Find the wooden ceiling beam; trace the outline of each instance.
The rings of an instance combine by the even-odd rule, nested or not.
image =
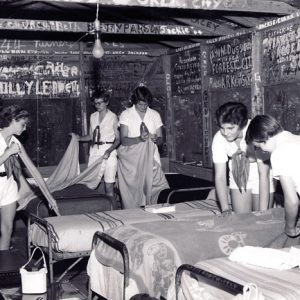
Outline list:
[[[186,18],[174,18],[174,20],[183,24],[192,26],[197,27],[201,29],[206,32],[210,32],[213,36],[218,35],[220,36],[229,34],[234,33],[234,30],[228,26],[226,26],[215,21],[207,19],[201,18],[194,19]]]
[[[263,22],[258,20],[260,19],[243,17],[233,16],[229,16],[225,15],[222,17],[233,22],[239,25],[240,26],[249,28],[254,27],[260,23],[262,23]]]
[[[153,7],[166,8],[172,8],[187,9],[227,11],[244,12],[269,13],[281,15],[285,15],[293,13],[297,9],[286,3],[281,1],[261,0],[253,0],[249,1],[245,0],[233,0],[229,1],[219,0],[204,0],[200,1],[182,0],[102,0],[98,2],[102,5],[119,6]],[[66,4],[75,3],[83,3],[96,4],[99,0],[40,0],[40,2],[65,2]]]
[[[201,29],[193,26],[177,25],[168,25],[146,24],[116,23],[101,23],[100,28],[102,34],[120,34],[139,35],[137,34],[146,35],[158,35],[181,36],[210,36],[213,34],[203,32]],[[81,32],[88,33],[88,32],[93,33],[94,28],[93,23],[83,22],[63,21],[41,20],[6,19],[0,19],[0,30],[31,31],[56,32],[68,32],[77,33]]]

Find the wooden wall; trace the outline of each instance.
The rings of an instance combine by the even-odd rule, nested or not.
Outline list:
[[[169,156],[176,160],[185,160],[189,161],[193,160],[201,161],[202,157],[202,140],[196,138],[202,130],[202,110],[201,87],[202,82],[201,75],[201,50],[199,44],[188,47],[179,49],[173,53],[171,52],[168,57],[167,63],[169,71],[167,76],[171,78],[168,88],[169,92],[168,97],[172,107],[170,113],[172,117],[167,121],[171,123],[170,132],[170,142],[172,150]]]
[[[169,127],[169,142],[174,148],[170,156],[174,163],[175,168],[194,176],[207,176],[212,180],[212,173],[202,172],[207,168],[212,169],[211,152],[211,146],[212,138],[217,130],[215,118],[215,110],[222,104],[228,101],[239,101],[245,104],[249,111],[249,117],[262,113],[270,114],[276,117],[282,124],[284,128],[298,134],[300,133],[300,14],[297,12],[292,15],[280,18],[260,25],[252,30],[240,31],[228,36],[209,40],[196,46],[186,47],[168,55],[170,61],[169,72],[166,68],[167,93],[168,109],[172,116],[170,122],[175,123]],[[193,62],[198,61],[200,66],[194,75]],[[186,162],[182,162],[182,153],[185,154]],[[181,161],[181,167],[177,166]]]
[[[159,68],[151,69],[156,59],[154,55],[149,56],[145,51],[122,49],[112,51],[99,60],[95,60],[91,54],[91,48],[82,42],[76,43],[65,41],[46,41],[0,40],[0,105],[19,104],[30,112],[31,116],[30,126],[24,134],[20,137],[34,163],[39,167],[56,165],[61,158],[70,140],[68,133],[73,131],[82,134],[87,133],[89,115],[93,110],[89,100],[95,87],[101,86],[112,90],[111,110],[118,114],[126,107],[132,89],[143,79],[148,82],[150,86],[155,92],[155,105],[165,119],[165,106],[164,93],[159,91],[165,91],[165,80],[157,80],[161,76]],[[86,162],[87,148],[83,147],[81,153],[81,162]],[[148,75],[149,70],[153,71]]]
[[[169,158],[173,161],[191,163],[198,168],[212,168],[210,147],[213,136],[217,129],[214,116],[217,107],[227,101],[241,101],[247,106],[252,116],[264,112],[275,116],[286,129],[300,134],[300,13],[293,14],[258,26],[252,30],[243,31],[227,36],[173,50],[162,56],[162,51],[156,55],[140,49],[132,51],[123,47],[108,50],[102,60],[94,60],[91,54],[91,45],[66,41],[46,41],[0,40],[0,90],[1,104],[18,103],[30,111],[32,118],[28,131],[21,138],[34,162],[39,166],[56,165],[64,152],[69,141],[68,132],[74,131],[83,134],[87,132],[89,116],[93,110],[90,104],[90,97],[94,88],[100,86],[112,90],[111,109],[118,114],[127,106],[131,91],[140,83],[147,84],[154,96],[154,108],[160,112],[165,125],[166,142],[161,149],[161,155]],[[83,151],[81,159],[84,163],[87,153]]]
[[[280,22],[274,26],[270,26],[261,30],[262,65],[263,71],[261,74],[262,85],[264,92],[264,108],[265,112],[274,116],[280,121],[284,128],[298,134],[300,133],[300,18],[296,13],[294,18],[284,22]]]
[[[71,43],[67,42],[25,41],[19,40],[0,40],[0,92],[1,104],[8,105],[15,103],[20,105],[29,111],[31,115],[31,120],[30,125],[26,133],[20,137],[34,163],[41,166],[57,163],[64,151],[68,142],[67,133],[73,131],[81,131],[82,122],[81,99],[83,97],[81,89],[81,70],[79,54],[79,47],[70,49]]]

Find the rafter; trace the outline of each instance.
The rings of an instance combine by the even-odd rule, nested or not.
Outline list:
[[[223,18],[224,18],[233,22],[234,22],[243,27],[245,27],[249,28],[254,27],[260,23],[259,19],[254,18],[240,17],[234,16],[230,16],[224,15]]]
[[[127,6],[150,7],[170,8],[193,9],[213,10],[226,11],[247,12],[266,13],[271,13],[281,15],[292,14],[296,9],[284,2],[279,1],[261,0],[254,0],[250,1],[244,0],[233,0],[229,1],[219,0],[204,0],[200,1],[182,0],[113,0],[101,0],[101,5],[120,6]],[[54,2],[77,3],[97,3],[99,0],[39,0],[45,2]]]
[[[229,27],[212,20],[201,18],[196,19],[184,18],[174,18],[172,19],[183,24],[193,26],[199,28],[204,31],[207,32],[211,33],[212,36],[219,35],[226,35],[234,32],[234,30]]]

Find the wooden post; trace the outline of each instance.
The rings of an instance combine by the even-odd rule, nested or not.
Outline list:
[[[251,97],[252,117],[253,117],[258,114],[262,114],[264,111],[264,89],[262,84],[261,75],[262,56],[261,45],[261,33],[259,32],[253,32],[252,37],[252,72],[251,93]]]
[[[209,91],[208,74],[207,66],[208,62],[208,48],[206,45],[202,45],[201,57],[201,61],[202,91],[202,115],[203,125],[202,123],[203,129],[202,135],[203,147],[203,167],[211,167],[211,151],[210,147],[211,141],[211,123],[209,97],[208,89]]]
[[[83,49],[83,42],[79,42],[79,56],[80,76],[80,98],[81,114],[81,118],[82,122],[81,125],[82,135],[86,135],[88,133],[87,122],[87,110],[86,97],[86,93],[84,73]],[[88,143],[84,143],[83,145],[84,153],[84,158],[85,162],[87,162],[88,156]]]
[[[176,157],[176,153],[174,137],[174,114],[172,102],[171,80],[171,70],[170,59],[170,55],[165,55],[163,59],[164,65],[165,74],[166,86],[166,102],[167,100],[166,107],[166,143],[167,143],[169,159],[174,160]]]

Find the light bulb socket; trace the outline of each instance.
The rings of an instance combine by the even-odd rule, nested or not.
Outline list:
[[[101,31],[100,30],[101,25],[99,20],[97,18],[94,22],[95,31],[97,32]]]

